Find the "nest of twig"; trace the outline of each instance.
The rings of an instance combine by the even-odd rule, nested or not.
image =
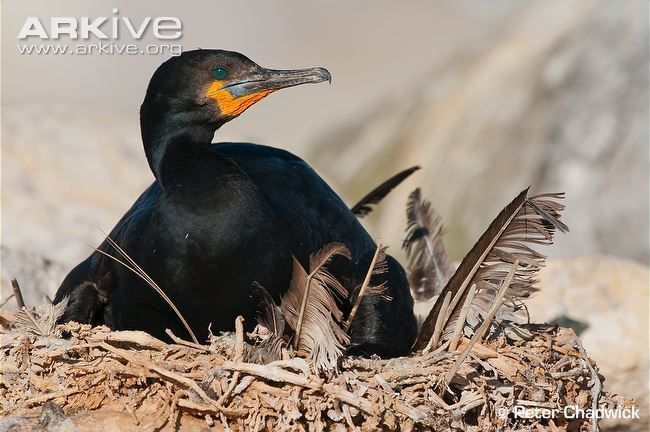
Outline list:
[[[514,406],[555,409],[574,404],[582,408],[626,406],[633,403],[604,393],[595,368],[572,329],[531,325],[532,339],[513,342],[501,336],[476,344],[447,386],[445,378],[468,341],[463,339],[454,353],[442,350],[389,360],[342,357],[336,372],[321,372],[317,375],[304,359],[287,351],[282,360],[262,365],[254,347],[260,336],[257,332],[245,335],[239,320],[236,333],[211,336],[210,345],[199,345],[176,338],[174,344],[167,344],[142,332],[118,331],[74,323],[53,326],[48,336],[23,321],[10,319],[12,328],[2,330],[1,352],[3,368],[0,397],[2,415],[16,427],[22,423],[27,431],[43,422],[43,405],[51,412],[53,402],[62,420],[81,413],[87,418],[107,410],[129,414],[134,430],[177,430],[192,420],[205,426],[238,430],[328,430],[335,429],[440,430],[457,429],[469,431],[551,429],[585,430],[592,426],[589,419],[564,419],[561,414],[552,419],[522,418],[512,412]]]

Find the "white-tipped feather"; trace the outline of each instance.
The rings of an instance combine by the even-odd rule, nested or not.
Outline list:
[[[29,332],[41,336],[53,336],[57,321],[63,315],[68,303],[68,299],[66,296],[63,300],[56,304],[48,303],[40,307],[35,311],[28,311],[25,307],[13,313],[13,317],[16,327],[24,329]]]
[[[293,274],[290,288],[282,298],[280,308],[287,323],[294,331],[293,347],[298,350],[306,352],[311,363],[318,369],[332,369],[336,367],[338,359],[343,354],[343,349],[349,342],[349,338],[343,329],[343,314],[338,307],[335,294],[345,299],[347,292],[337,279],[327,271],[326,265],[336,254],[349,258],[350,254],[344,245],[337,243],[331,243],[310,257],[310,273],[308,273],[294,257],[293,262]]]

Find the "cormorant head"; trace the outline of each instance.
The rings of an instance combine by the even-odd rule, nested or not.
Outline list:
[[[276,90],[301,84],[331,81],[330,73],[324,68],[316,68],[289,70],[274,70],[261,67],[242,54],[228,51],[199,49],[185,52],[168,60],[158,68],[151,79],[143,105],[160,113],[164,113],[194,122],[205,123],[217,127],[236,117],[255,103]]]

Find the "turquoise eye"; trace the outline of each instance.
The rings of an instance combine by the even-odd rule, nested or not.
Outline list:
[[[212,70],[212,75],[218,80],[224,80],[228,75],[228,70],[224,68],[218,67]]]

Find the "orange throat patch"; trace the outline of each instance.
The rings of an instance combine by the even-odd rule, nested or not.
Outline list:
[[[216,101],[220,108],[222,114],[230,116],[236,116],[240,114],[248,108],[274,91],[273,89],[262,91],[239,97],[234,97],[228,90],[223,89],[224,81],[214,81],[210,86],[206,92],[206,96]]]

